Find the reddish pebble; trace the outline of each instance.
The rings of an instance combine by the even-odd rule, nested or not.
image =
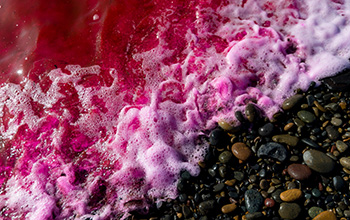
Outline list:
[[[264,204],[265,206],[270,208],[274,206],[275,205],[275,201],[274,200],[270,198],[266,198],[264,202]]]
[[[302,164],[292,164],[288,166],[287,171],[289,175],[293,178],[297,180],[304,180],[309,178],[312,173],[311,169],[306,165]]]

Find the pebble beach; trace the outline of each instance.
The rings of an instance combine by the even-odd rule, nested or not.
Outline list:
[[[209,219],[224,220],[232,219],[239,220],[268,219],[277,220],[288,219],[343,220],[350,219],[350,153],[349,149],[350,133],[350,97],[349,86],[346,82],[346,78],[350,77],[350,72],[346,71],[342,82],[328,79],[318,87],[313,82],[307,91],[298,90],[295,95],[285,100],[282,105],[283,111],[275,114],[271,120],[260,115],[260,111],[252,103],[245,108],[244,117],[240,110],[234,113],[242,123],[240,127],[233,127],[224,121],[219,122],[217,128],[211,131],[204,140],[210,146],[204,160],[199,162],[201,169],[199,176],[191,176],[185,169],[181,173],[181,177],[177,185],[179,196],[174,200],[168,200],[155,203],[149,214],[145,216],[135,214],[129,219],[160,219],[164,220],[181,219],[198,219],[205,220]]]

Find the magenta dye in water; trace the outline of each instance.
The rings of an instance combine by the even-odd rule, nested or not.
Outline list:
[[[2,141],[0,163],[0,216],[5,219],[78,219],[86,217],[102,219],[114,216],[118,218],[126,217],[128,211],[147,208],[150,202],[177,196],[176,185],[180,170],[187,169],[193,176],[199,173],[198,163],[206,152],[207,143],[197,143],[202,130],[212,129],[219,120],[237,123],[233,112],[244,109],[246,103],[254,103],[270,117],[279,110],[282,100],[291,95],[296,88],[306,89],[310,82],[335,73],[349,66],[350,48],[350,4],[349,0],[339,1],[277,1],[179,1],[96,1],[24,1],[14,0],[0,3],[1,52],[0,59],[0,129]]]

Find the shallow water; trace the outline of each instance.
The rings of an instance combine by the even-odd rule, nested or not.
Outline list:
[[[176,182],[180,171],[187,168],[194,176],[199,171],[197,163],[204,155],[207,144],[198,140],[221,119],[237,125],[234,112],[243,109],[247,103],[254,103],[269,117],[279,110],[281,102],[298,88],[306,89],[311,81],[332,75],[349,66],[350,48],[350,1],[189,1],[94,1],[48,2],[39,0],[34,2],[12,1],[1,3],[0,14],[1,42],[0,68],[1,72],[0,105],[0,126],[2,141],[0,166],[1,172],[0,216],[4,218],[35,219],[56,219],[88,217],[94,214],[94,219],[118,218],[130,210],[147,208],[153,200],[176,197]]]

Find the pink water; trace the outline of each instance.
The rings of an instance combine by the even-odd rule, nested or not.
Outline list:
[[[166,1],[158,0],[78,1],[12,0],[0,2],[0,83],[0,130],[1,134],[0,157],[0,218],[5,219],[82,219],[87,216],[94,219],[125,218],[128,211],[147,208],[151,202],[176,196],[176,184],[181,170],[185,169],[194,175],[198,174],[197,162],[202,159],[208,144],[199,139],[220,120],[237,123],[234,114],[235,110],[243,110],[247,103],[255,103],[270,118],[278,109],[283,99],[290,96],[296,88],[306,89],[310,82],[331,75],[349,66],[350,48],[350,0],[266,1],[256,0],[228,1],[182,0]]]

